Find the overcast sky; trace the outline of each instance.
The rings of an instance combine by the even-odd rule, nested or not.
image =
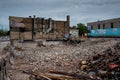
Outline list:
[[[66,20],[66,15],[70,15],[70,24],[71,26],[75,25],[80,22],[86,24],[89,22],[95,22],[93,21],[103,20],[107,19],[116,18],[120,17],[120,0],[0,0],[0,25],[2,25],[6,27],[9,27],[9,19],[8,21],[9,16],[13,16],[26,17],[36,15],[38,17],[42,17],[49,18],[49,17],[54,19],[61,20]]]

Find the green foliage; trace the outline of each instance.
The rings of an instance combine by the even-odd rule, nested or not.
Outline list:
[[[8,35],[8,31],[4,30],[0,30],[0,36],[7,36]]]
[[[83,35],[83,34],[88,32],[87,29],[87,28],[84,24],[80,23],[77,24],[77,28],[79,31],[79,35]]]

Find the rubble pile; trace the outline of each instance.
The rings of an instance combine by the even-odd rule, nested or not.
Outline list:
[[[120,77],[120,42],[118,43],[117,44],[117,45],[111,47],[104,51],[103,50],[103,54],[97,54],[93,56],[91,57],[93,58],[89,58],[85,61],[81,61],[80,66],[80,71],[83,71],[84,74],[89,76],[91,78],[97,80],[95,79],[102,80],[118,80],[120,79],[119,75]]]
[[[1,37],[0,35],[0,42],[9,41],[9,37],[7,36],[5,36]]]
[[[100,74],[96,74],[99,72],[109,72],[107,64],[111,64],[110,61],[115,59],[115,62],[117,58],[119,61],[119,55],[118,55],[120,51],[119,46],[119,40],[115,40],[111,39],[112,40],[103,40],[101,43],[100,40],[94,41],[96,40],[90,41],[86,41],[78,45],[65,45],[61,43],[56,44],[49,44],[48,46],[46,42],[43,46],[41,43],[41,41],[39,44],[35,43],[28,43],[30,44],[24,43],[16,43],[18,44],[13,46],[15,47],[11,47],[11,51],[10,52],[12,55],[10,61],[12,65],[12,70],[10,70],[11,78],[13,78],[14,76],[14,80],[17,80],[18,76],[16,79],[15,77],[17,74],[16,72],[16,75],[12,75],[14,71],[18,71],[19,73],[23,74],[23,72],[28,72],[31,76],[34,72],[35,73],[34,77],[35,77],[37,73],[41,79],[41,75],[48,78],[47,80],[50,80],[49,77],[55,77],[56,79],[61,80],[66,80],[64,79],[58,79],[58,77],[56,78],[55,75],[62,75],[60,74],[61,72],[63,77],[67,76],[68,79],[68,73],[72,75],[69,75],[69,77],[75,78],[76,76],[78,80],[81,78],[86,78],[80,80],[93,80],[102,79]],[[51,70],[55,72],[54,75],[47,72],[51,71]],[[93,77],[94,73],[97,77],[97,79]],[[98,58],[94,58],[97,56],[99,56]],[[72,73],[74,73],[74,77]],[[111,58],[110,59],[110,60],[107,59]],[[80,62],[83,61],[83,63]],[[98,72],[93,72],[96,71]],[[112,59],[113,57],[114,59]],[[58,73],[56,73],[57,71]],[[24,80],[23,78],[22,80]],[[73,80],[72,78],[71,80]],[[108,80],[110,80],[109,78]],[[87,78],[89,79],[86,79]]]
[[[9,52],[7,52],[8,48],[6,45],[3,45],[3,43],[0,43],[0,80],[8,80],[7,70],[9,66],[9,61],[8,56],[9,58]],[[9,42],[4,42],[4,44],[6,44]],[[6,47],[5,48],[5,46],[6,46]]]
[[[50,71],[46,73],[42,74],[38,73],[40,72],[35,72],[31,73],[30,80],[34,79],[37,80],[41,79],[45,80],[43,79],[48,80],[67,80],[65,79],[70,80],[118,80],[120,79],[119,75],[120,77],[120,43],[119,41],[116,45],[112,46],[106,50],[101,54],[100,53],[96,54],[93,56],[85,60],[82,60],[79,65],[80,66],[79,70],[80,69],[79,71],[75,73],[69,72],[67,73],[66,71],[62,72],[56,71]]]

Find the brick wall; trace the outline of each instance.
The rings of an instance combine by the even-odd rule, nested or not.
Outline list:
[[[37,18],[34,16],[33,18],[29,17],[30,18],[17,17],[11,16],[9,17],[10,25],[10,36],[11,40],[18,39],[30,40],[35,39],[50,39],[55,38],[53,39],[63,38],[63,37],[65,33],[69,33],[69,22],[70,24],[69,16],[66,17],[66,21],[54,20],[50,18],[46,19],[42,18]]]

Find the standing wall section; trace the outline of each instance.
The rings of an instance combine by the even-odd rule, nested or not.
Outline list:
[[[54,19],[48,18],[49,19],[39,18],[40,17],[36,18],[34,15],[34,18],[28,17],[30,18],[16,17],[11,16],[9,17],[10,25],[10,39],[13,40],[21,40],[21,39],[25,40],[29,40],[42,39],[63,39],[63,38],[65,34],[65,33],[69,34],[69,16],[66,17],[66,21],[52,20]]]
[[[9,17],[10,23],[10,36],[11,40],[22,40],[20,39],[27,40],[32,40],[32,19],[30,18],[14,17],[9,16],[11,17]]]

